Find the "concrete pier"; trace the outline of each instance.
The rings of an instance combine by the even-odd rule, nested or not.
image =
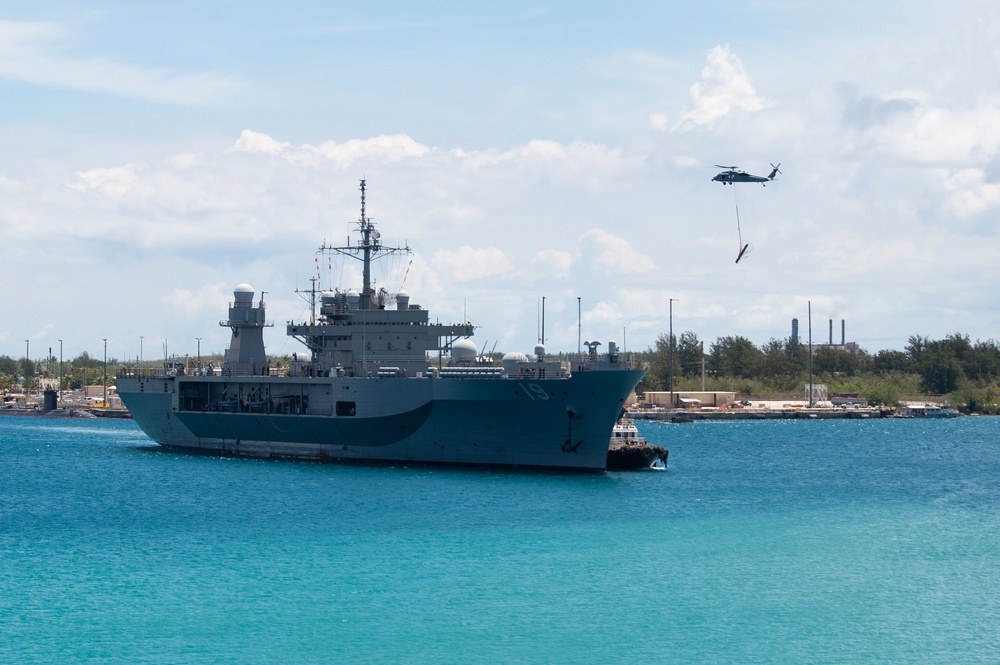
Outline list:
[[[737,408],[670,409],[662,408],[629,410],[629,417],[638,420],[650,420],[675,422],[792,419],[862,419],[879,418],[893,415],[895,411],[869,407],[840,408],[836,407],[803,407],[796,405],[766,406],[748,406]]]

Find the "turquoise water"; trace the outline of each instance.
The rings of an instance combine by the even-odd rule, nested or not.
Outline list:
[[[0,418],[0,663],[96,662],[101,663],[638,663],[979,663],[1000,661],[1000,419],[821,421],[670,424],[639,423],[642,434],[671,450],[668,471],[578,475],[489,470],[343,466],[185,456],[161,452],[130,422]]]

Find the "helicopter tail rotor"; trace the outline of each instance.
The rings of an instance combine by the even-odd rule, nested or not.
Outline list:
[[[771,165],[773,170],[768,177],[769,181],[774,179],[776,175],[781,173],[779,169],[780,165],[780,162],[776,167],[772,162]]]

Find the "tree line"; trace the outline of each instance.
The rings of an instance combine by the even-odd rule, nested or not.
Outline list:
[[[19,389],[30,390],[36,389],[41,378],[58,380],[60,375],[60,363],[58,357],[36,360],[22,358],[14,359],[4,355],[0,357],[0,388],[7,390]],[[65,360],[62,364],[63,389],[79,389],[86,384],[102,384],[104,375],[105,365],[103,358],[92,357],[85,351],[72,360]],[[107,358],[108,385],[114,384],[114,376],[120,364],[116,358]]]
[[[924,396],[942,396],[971,411],[994,413],[1000,411],[1000,346],[993,340],[972,342],[968,335],[955,333],[938,340],[916,335],[909,337],[905,350],[882,350],[874,354],[854,345],[814,345],[812,357],[813,383],[826,383],[832,392],[858,392],[874,403],[893,405],[902,399]],[[653,347],[640,354],[649,365],[649,372],[639,387],[640,391],[669,390],[672,383],[675,390],[699,390],[703,381],[707,390],[730,390],[748,397],[800,395],[809,379],[810,357],[808,346],[793,338],[772,340],[759,347],[743,336],[721,336],[706,349],[694,332],[686,331],[678,339],[662,333]]]
[[[939,340],[911,335],[904,350],[882,350],[873,354],[857,346],[814,345],[812,357],[813,383],[826,383],[830,392],[857,392],[874,404],[895,405],[901,400],[932,396],[947,399],[964,410],[985,413],[1000,413],[1000,345],[993,340],[972,342],[969,336],[957,332]],[[661,333],[652,348],[636,354],[648,364],[649,372],[637,389],[641,392],[670,390],[671,382],[675,390],[693,391],[702,389],[735,392],[744,398],[802,396],[809,378],[809,347],[794,338],[773,339],[759,347],[743,336],[720,337],[706,349],[695,333],[687,330],[678,337]],[[0,389],[37,389],[39,378],[59,378],[60,370],[58,357],[35,360],[0,356]],[[84,352],[62,364],[62,389],[74,389],[103,382],[105,362]],[[111,385],[122,363],[114,358],[107,359],[107,379]],[[221,364],[221,355],[205,355],[201,362]],[[143,365],[156,366],[160,361],[149,361]]]
[[[60,360],[56,356],[40,359],[13,358],[0,354],[0,389],[10,391],[36,391],[42,383],[41,379],[54,380],[57,384],[62,372],[62,390],[70,390],[79,389],[86,385],[103,385],[106,370],[108,386],[114,385],[118,371],[127,364],[130,368],[136,365],[135,360],[127,363],[113,357],[108,357],[106,364],[102,357],[95,357],[84,351],[74,358],[65,360],[60,369]],[[210,363],[220,364],[222,360],[221,354],[206,354],[201,357],[202,365]],[[163,359],[143,361],[142,366],[152,368],[163,368]],[[195,363],[195,358],[188,358],[191,363]]]

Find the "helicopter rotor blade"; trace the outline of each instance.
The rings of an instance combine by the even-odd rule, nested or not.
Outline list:
[[[728,169],[735,169],[739,167],[735,166],[732,166],[720,165],[716,164],[715,167],[719,168]]]

